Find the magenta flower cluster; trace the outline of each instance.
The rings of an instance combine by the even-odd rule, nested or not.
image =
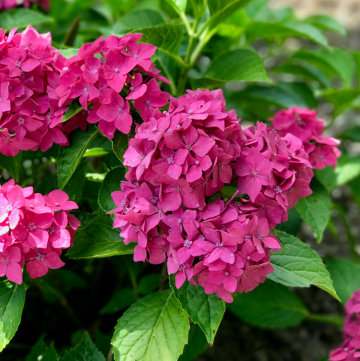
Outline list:
[[[302,141],[291,133],[284,136],[262,123],[243,130],[234,110],[226,111],[224,98],[221,90],[210,91],[198,89],[176,99],[171,97],[168,109],[162,113],[156,108],[150,118],[136,128],[136,133],[124,155],[124,163],[129,170],[125,177],[127,181],[121,182],[121,191],[115,191],[112,195],[116,205],[114,227],[120,228],[125,243],[136,242],[133,260],[159,264],[167,260],[168,274],[175,274],[176,286],[180,288],[186,278],[195,285],[200,284],[207,294],[215,293],[227,302],[232,302],[231,293],[253,290],[273,269],[270,263],[270,250],[277,251],[282,246],[270,229],[282,221],[286,221],[288,210],[296,204],[298,199],[312,193],[309,184],[313,174],[309,160]],[[218,193],[231,184],[236,189],[235,194],[228,200]]]
[[[309,159],[314,169],[323,169],[326,165],[335,166],[337,162],[337,158],[342,154],[337,147],[341,143],[337,139],[323,136],[324,126],[324,122],[318,119],[317,116],[316,110],[303,109],[301,108],[293,107],[287,110],[282,110],[277,113],[272,120],[272,127],[277,130],[282,137],[289,133],[294,135],[300,139],[303,142],[305,150],[309,155]]]
[[[99,123],[98,127],[107,138],[112,139],[116,130],[126,134],[130,132],[132,122],[129,100],[134,102],[133,107],[140,111],[143,119],[148,121],[154,109],[165,105],[169,98],[169,94],[161,91],[155,78],[168,83],[167,79],[159,75],[159,73],[151,59],[156,49],[154,45],[137,43],[141,38],[142,34],[129,34],[123,37],[109,36],[104,41],[100,38],[94,42],[83,46],[76,55],[67,60],[63,65],[60,78],[60,84],[56,89],[56,93],[59,97],[59,107],[69,104],[73,99],[78,99],[84,110],[69,121],[86,127],[86,122],[93,123]],[[125,93],[126,97],[121,96],[120,92]]]
[[[342,347],[338,348],[331,352],[329,359],[331,361],[360,361],[360,290],[353,293],[351,297],[347,302],[345,306],[345,321],[343,327],[343,342]]]
[[[30,8],[31,3],[34,3],[39,2],[39,3],[45,10],[49,10],[49,0],[19,0],[0,0],[0,11],[4,10],[8,10],[16,7],[20,5],[21,5],[26,8]]]
[[[70,248],[74,232],[80,225],[78,219],[67,211],[79,208],[75,202],[70,201],[66,193],[60,190],[55,190],[45,196],[34,192],[32,187],[22,188],[15,184],[14,180],[10,180],[0,187],[0,277],[6,276],[10,281],[21,284],[23,276],[22,269],[26,261],[26,268],[31,278],[36,278],[45,275],[49,269],[57,269],[63,266],[64,262],[59,258],[63,249]]]
[[[55,90],[59,83],[59,77],[62,64],[66,59],[60,54],[57,49],[51,46],[51,33],[39,34],[33,27],[29,26],[21,33],[15,34],[16,29],[11,30],[8,36],[0,29],[0,120],[1,124],[0,141],[0,152],[7,156],[14,156],[21,150],[36,150],[39,146],[43,152],[50,148],[54,142],[63,146],[68,145],[66,130],[61,123],[62,118],[67,108],[58,106],[58,99]]]

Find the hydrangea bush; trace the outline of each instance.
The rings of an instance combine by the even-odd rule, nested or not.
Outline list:
[[[307,236],[320,242],[326,229],[336,236],[337,231],[331,219],[331,190],[352,180],[354,192],[360,171],[358,157],[348,154],[349,145],[342,148],[338,138],[357,140],[358,129],[334,136],[333,120],[342,112],[356,107],[357,88],[351,88],[353,74],[341,70],[331,62],[331,51],[351,70],[353,65],[351,56],[338,48],[330,50],[321,29],[344,33],[343,28],[332,19],[324,17],[297,20],[291,12],[271,12],[262,1],[166,1],[159,9],[127,8],[112,2],[95,2],[89,9],[78,0],[70,4],[57,0],[46,6],[2,12],[13,30],[0,30],[0,160],[2,183],[0,190],[0,278],[0,351],[14,338],[21,337],[21,317],[26,293],[38,292],[45,301],[63,308],[77,328],[72,338],[80,343],[73,348],[66,347],[67,340],[57,349],[40,338],[27,357],[45,360],[72,360],[92,354],[92,360],[155,360],[170,361],[195,359],[214,339],[226,309],[248,322],[261,327],[283,327],[293,325],[305,318],[338,324],[338,317],[311,313],[290,288],[316,286],[328,293],[334,302],[347,300],[344,291],[354,286],[343,285],[338,278],[346,266],[357,284],[360,280],[360,268],[349,261],[330,259],[325,262],[305,243]],[[123,311],[110,340],[98,330],[101,318],[89,325],[72,306],[67,294],[78,288],[89,289],[88,282],[93,286],[85,310],[103,293],[110,292],[110,301],[101,305],[100,315]],[[291,54],[273,42],[274,38],[299,37],[320,45],[319,51]],[[266,71],[261,58],[249,45],[271,49],[271,59],[277,64]],[[317,114],[315,92],[321,101],[333,104],[334,115],[327,114],[328,123]],[[353,320],[354,312],[347,307],[346,345],[356,348],[347,338],[357,336]],[[114,279],[116,293],[109,285],[103,292],[96,288],[101,276]],[[269,78],[290,72],[297,80],[293,82],[279,81],[270,85]],[[358,261],[354,238],[348,230],[350,254]],[[347,360],[344,349],[332,352],[330,360]],[[332,82],[343,84],[343,89],[330,89]],[[346,229],[350,229],[345,215],[342,220]],[[19,19],[26,14],[27,27]],[[358,359],[356,352],[349,351],[353,360]],[[354,54],[355,63],[360,64],[358,54]],[[62,38],[59,29],[68,29]],[[1,5],[8,10],[10,1]]]

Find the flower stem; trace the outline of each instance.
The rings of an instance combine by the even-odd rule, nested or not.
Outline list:
[[[339,316],[322,315],[318,314],[308,313],[306,317],[309,321],[310,320],[323,323],[332,324],[337,326],[341,328],[343,324],[344,320],[343,317]]]

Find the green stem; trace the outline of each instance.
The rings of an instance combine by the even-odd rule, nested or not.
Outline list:
[[[125,262],[129,272],[131,284],[132,284],[133,290],[136,297],[136,299],[138,299],[140,298],[138,290],[138,286],[136,277],[127,259],[124,259]]]
[[[188,21],[186,17],[186,14],[183,12],[178,12],[179,15],[182,20],[189,35],[189,36],[193,36],[193,32]]]
[[[337,326],[341,328],[343,324],[343,318],[336,316],[331,316],[316,314],[310,313],[305,317],[309,320],[310,320],[323,323],[332,324]]]

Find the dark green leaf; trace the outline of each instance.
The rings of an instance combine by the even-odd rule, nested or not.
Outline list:
[[[142,277],[141,278],[138,285],[138,290],[140,294],[145,295],[149,294],[153,292],[159,287],[160,275],[159,273],[154,273],[152,274],[148,274]]]
[[[20,285],[11,282],[7,280],[0,282],[0,351],[2,351],[14,336],[19,326],[24,305],[25,301],[25,287],[24,282]]]
[[[331,198],[329,194],[322,184],[315,179],[313,179],[310,186],[313,192],[311,195],[304,198],[300,198],[296,206],[297,210],[306,223],[311,227],[315,234],[318,242],[321,242],[324,231],[330,218],[331,208]]]
[[[86,280],[75,272],[64,268],[65,269],[61,269],[53,270],[52,272],[55,278],[60,285],[63,292],[66,293],[70,292],[74,289],[83,289],[88,287]]]
[[[79,128],[73,132],[69,135],[69,139],[70,145],[66,147],[61,147],[57,161],[58,183],[60,189],[63,189],[74,173],[76,169],[80,163],[84,153],[88,148],[90,144],[93,140],[97,136],[99,132],[95,126],[88,125],[87,131],[84,131]]]
[[[327,258],[326,263],[327,268],[330,273],[336,292],[344,305],[354,292],[360,289],[360,267],[356,264],[345,259]]]
[[[59,359],[56,351],[53,344],[51,344],[49,348],[44,352],[41,359],[39,360],[44,361],[58,361]]]
[[[116,34],[124,32],[129,30],[141,28],[145,28],[164,24],[164,20],[159,12],[149,9],[138,9],[140,10],[135,10],[128,13],[122,17],[114,24],[113,31]]]
[[[320,257],[308,246],[296,238],[278,230],[277,235],[288,249],[283,248],[279,251],[274,252],[271,257],[271,263],[274,268],[274,272],[270,273],[267,277],[276,282],[291,287],[309,287],[310,285],[314,285],[322,289],[339,299],[333,286],[329,273],[326,269]]]
[[[344,139],[357,142],[360,142],[360,126],[357,126],[346,130],[338,136],[337,137],[337,138]]]
[[[16,180],[18,180],[20,166],[22,158],[22,151],[18,151],[20,152],[14,157],[10,156],[6,156],[1,153],[0,154],[0,166],[8,171],[9,174]]]
[[[85,168],[87,167],[88,163],[86,159],[82,159],[80,163],[71,177],[63,188],[64,192],[68,194],[70,200],[75,202],[78,203],[81,197],[85,181]]]
[[[74,240],[74,246],[69,248],[67,252],[67,256],[74,259],[83,258],[96,258],[107,257],[117,255],[132,254],[134,246],[133,244],[125,245],[119,235],[119,230],[112,227],[112,221],[109,215],[100,215],[86,228],[76,233]]]
[[[105,357],[107,357],[109,353],[109,351],[111,347],[111,336],[107,334],[103,334],[98,328],[95,331],[95,344],[98,349],[102,352]]]
[[[116,292],[106,304],[100,311],[100,315],[114,313],[124,309],[128,307],[137,300],[136,299],[134,292],[131,288],[125,288]]]
[[[194,82],[195,86],[205,87],[209,86],[211,87],[218,86],[227,82],[240,81],[268,81],[264,67],[260,58],[255,52],[247,49],[238,49],[222,55],[213,61],[205,74],[203,79],[200,79]]]
[[[82,105],[80,104],[78,99],[77,98],[73,100],[69,106],[62,119],[62,123],[63,123],[70,119],[74,116],[82,111],[83,109]]]
[[[183,348],[188,339],[189,325],[188,315],[181,309],[181,305],[175,297],[173,292],[170,288],[169,290],[164,291],[151,294],[141,299],[131,306],[118,321],[112,341],[113,349],[116,361],[139,360],[176,361],[183,351]]]
[[[206,338],[200,327],[197,324],[193,323],[190,326],[188,342],[185,346],[183,354],[180,356],[179,361],[190,361],[195,360],[197,356],[201,355],[206,349],[208,345]]]
[[[61,361],[74,361],[78,360],[91,361],[105,361],[105,358],[102,354],[96,347],[87,333],[86,333],[79,344],[77,345],[69,351],[65,353],[65,354],[61,359]]]
[[[81,223],[81,225],[77,230],[77,232],[86,228],[99,217],[102,213],[101,211],[97,211],[92,213],[76,211],[72,211],[71,213],[76,217],[78,218]]]
[[[50,17],[45,15],[40,12],[29,9],[22,8],[20,9],[15,9],[8,11],[0,11],[0,24],[3,29],[24,28],[29,25],[33,25],[43,23],[48,23],[54,20]]]
[[[248,293],[238,294],[234,295],[234,303],[228,304],[227,308],[233,313],[244,320],[254,325],[266,328],[275,328],[292,326],[302,321],[306,316],[308,312],[305,306],[296,294],[283,285],[267,280],[265,283],[261,284],[252,291]]]
[[[327,40],[317,28],[309,24],[302,22],[294,20],[289,20],[282,23],[275,23],[255,21],[249,24],[246,30],[246,34],[249,41],[254,40],[258,38],[264,38],[268,39],[272,41],[275,36],[285,37],[303,37],[320,44],[327,46]]]
[[[108,212],[116,208],[116,206],[111,196],[112,192],[120,190],[120,181],[124,179],[125,172],[125,168],[122,166],[114,169],[109,172],[106,176],[100,189],[98,197],[98,201],[99,205],[104,212]]]
[[[116,131],[113,140],[112,139],[113,145],[113,150],[118,159],[123,163],[124,161],[123,155],[129,146],[129,136],[125,134],[118,131]]]
[[[346,31],[345,28],[340,25],[334,18],[324,15],[316,15],[308,17],[304,20],[322,30],[326,30],[336,32],[342,35],[346,35]]]
[[[39,340],[35,343],[31,349],[29,354],[27,356],[25,361],[38,361],[40,356],[42,356],[45,351],[46,351],[47,347],[47,346],[44,341],[44,336],[41,336]]]
[[[204,333],[209,344],[213,344],[215,336],[224,314],[225,310],[225,303],[215,294],[206,295],[203,287],[197,287],[186,281],[180,289],[177,289],[175,285],[175,276],[170,276],[170,284],[174,292],[176,297],[180,302],[183,309],[186,310],[193,322],[197,323]]]
[[[277,224],[276,229],[285,232],[294,236],[295,236],[299,233],[301,226],[302,223],[302,219],[295,207],[292,207],[288,212],[288,221],[284,222],[281,222],[278,226]]]

